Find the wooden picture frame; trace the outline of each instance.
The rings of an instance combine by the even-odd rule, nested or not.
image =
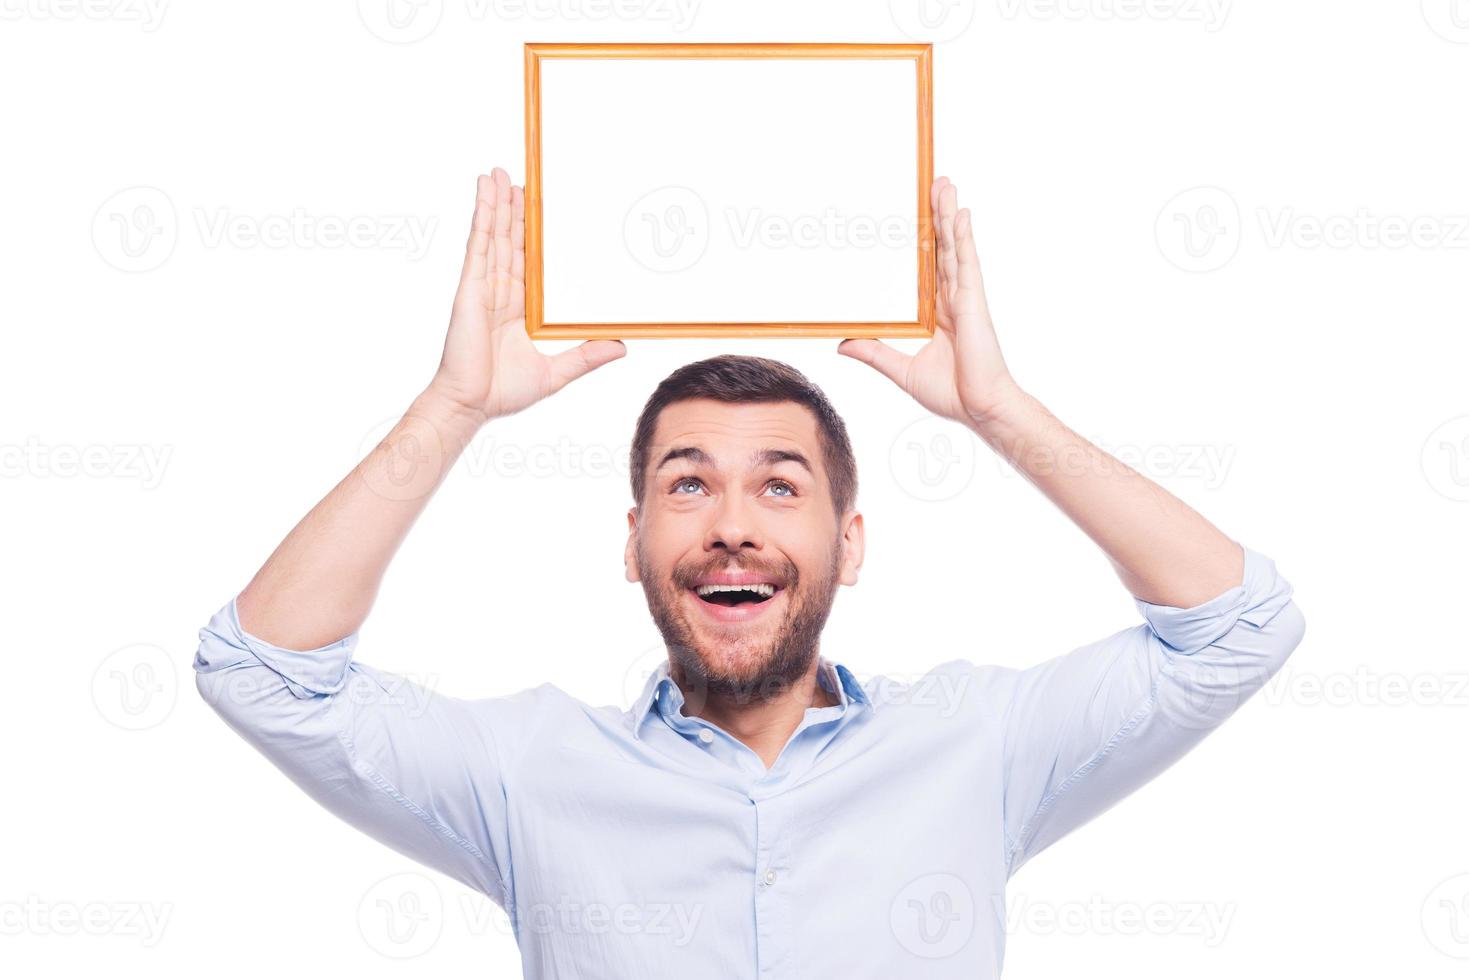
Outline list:
[[[933,173],[932,93],[932,50],[930,44],[726,43],[588,44],[570,43],[527,43],[524,48],[526,153],[525,203],[526,297],[526,330],[533,339],[556,339],[659,337],[801,337],[866,338],[931,337],[935,329],[936,258],[930,196]],[[545,297],[542,136],[542,63],[550,59],[819,59],[912,60],[916,78],[916,201],[914,313],[912,320],[891,318],[860,322],[829,320],[797,320],[782,322],[687,321],[683,322],[545,322]]]

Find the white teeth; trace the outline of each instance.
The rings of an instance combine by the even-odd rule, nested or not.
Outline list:
[[[772,596],[776,590],[772,584],[754,584],[750,585],[701,585],[696,587],[695,592],[701,596],[709,595],[717,592],[750,591],[768,597]]]

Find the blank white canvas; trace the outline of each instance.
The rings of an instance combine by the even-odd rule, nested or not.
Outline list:
[[[634,59],[626,60],[542,59],[541,81],[544,313],[546,322],[671,322],[916,321],[918,315],[916,65],[909,59]]]

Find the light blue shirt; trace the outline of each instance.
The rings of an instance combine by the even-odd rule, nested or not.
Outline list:
[[[353,660],[358,633],[311,651],[283,650],[242,631],[233,599],[201,631],[195,667],[199,692],[235,730],[327,809],[401,853],[486,894],[509,914],[528,978],[899,978],[995,978],[1004,958],[1005,882],[1025,862],[1165,769],[1222,722],[1275,672],[1303,637],[1304,619],[1273,562],[1246,547],[1243,583],[1189,610],[1135,601],[1145,621],[1025,670],[948,660],[920,677],[859,680],[845,665],[821,658],[819,678],[841,703],[808,711],[769,771],[752,750],[716,726],[684,713],[684,698],[663,664],[631,708],[589,706],[549,683],[505,697],[463,700],[430,692]],[[299,863],[282,861],[282,877],[301,876]]]

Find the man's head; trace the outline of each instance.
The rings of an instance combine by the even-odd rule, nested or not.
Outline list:
[[[724,355],[685,365],[666,378],[651,395],[638,422],[631,450],[631,477],[635,506],[628,512],[627,579],[642,583],[651,613],[668,647],[673,674],[699,691],[739,700],[769,700],[810,670],[838,584],[855,585],[863,554],[862,516],[855,509],[857,470],[845,426],[821,391],[791,366],[767,358]],[[757,591],[729,591],[730,585],[750,586]]]

